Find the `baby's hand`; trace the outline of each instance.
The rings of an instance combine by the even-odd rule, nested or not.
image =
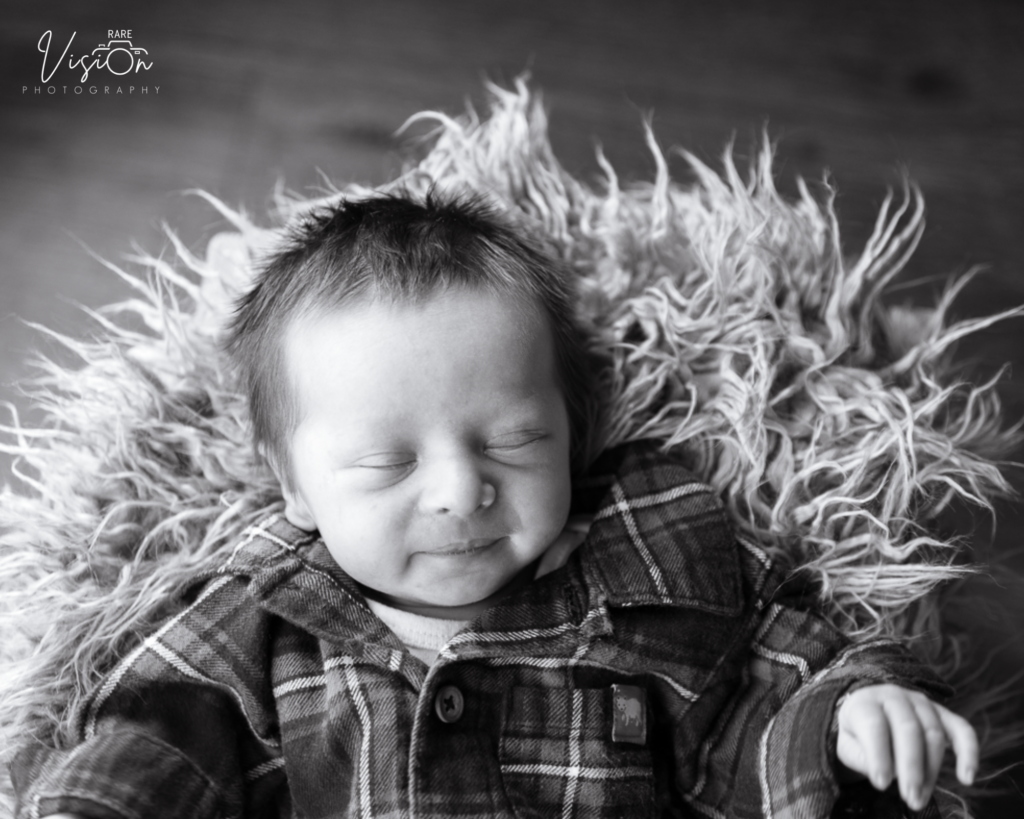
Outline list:
[[[921,810],[931,797],[947,743],[951,744],[956,755],[958,780],[967,785],[972,783],[977,769],[979,753],[977,735],[967,721],[921,694],[893,685],[875,685],[857,689],[843,701],[839,709],[837,755],[839,762],[852,771],[864,775],[880,790],[887,789],[895,774],[903,800],[913,809]]]

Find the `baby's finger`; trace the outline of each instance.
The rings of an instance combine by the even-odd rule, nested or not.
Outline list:
[[[976,733],[973,728],[967,720],[941,706],[935,705],[936,710],[956,755],[957,759],[957,775],[960,782],[966,785],[972,784],[978,767],[979,757],[979,745]]]
[[[843,760],[845,764],[868,777],[874,786],[880,790],[886,789],[894,778],[891,737],[887,718],[880,705],[876,701],[852,703],[847,716],[849,718],[840,722],[840,743],[851,748],[855,746],[859,748],[859,754],[856,760],[849,755]],[[849,743],[845,742],[848,737]]]
[[[924,807],[923,790],[927,760],[923,731],[914,708],[906,698],[896,698],[885,701],[883,707],[889,719],[889,724],[892,735],[893,752],[900,793],[905,801],[911,808],[918,810]]]
[[[938,707],[929,699],[923,697],[913,703],[923,733],[923,737],[926,749],[927,765],[921,796],[922,800],[926,803],[930,798],[939,774],[947,743],[946,730],[940,718]]]

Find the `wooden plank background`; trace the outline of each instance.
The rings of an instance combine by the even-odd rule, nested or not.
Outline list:
[[[1024,3],[1008,0],[903,0],[718,2],[521,0],[236,2],[20,2],[5,0],[0,28],[0,398],[25,408],[17,393],[27,353],[42,342],[23,322],[41,322],[74,335],[90,331],[77,304],[100,305],[124,295],[123,286],[82,249],[116,260],[136,241],[154,252],[167,244],[157,226],[167,220],[197,250],[221,227],[217,216],[180,192],[197,186],[260,214],[278,180],[299,191],[318,184],[318,170],[339,181],[382,182],[399,166],[401,145],[392,134],[411,113],[428,108],[459,114],[466,98],[482,101],[481,77],[508,82],[527,67],[549,102],[555,150],[571,172],[596,176],[595,139],[625,178],[647,178],[654,167],[642,144],[641,117],[649,112],[662,145],[680,144],[713,164],[731,137],[745,154],[764,125],[779,144],[780,185],[792,191],[795,174],[817,179],[827,167],[835,181],[847,248],[856,249],[868,233],[880,201],[905,166],[926,194],[930,227],[903,280],[935,279],[903,290],[900,298],[930,301],[949,275],[983,263],[987,272],[959,299],[958,316],[978,315],[1024,302]],[[71,53],[81,54],[106,38],[107,29],[131,29],[134,43],[147,49],[154,68],[130,79],[94,74],[85,84],[67,67],[56,70],[50,95],[40,79],[39,37],[50,29],[56,56],[75,32]],[[1024,321],[1004,323],[963,343],[961,355],[976,360],[978,378],[1005,361],[1014,365],[1001,390],[1012,418],[1024,415]],[[1006,504],[989,554],[1022,565],[1020,504]],[[988,815],[1024,816],[1019,793],[991,803]],[[122,86],[124,94],[74,94],[77,84]],[[1005,628],[1018,637],[1010,668],[1019,658],[1023,618]],[[9,478],[9,459],[2,457],[0,475]],[[1014,485],[1024,488],[1024,472],[1017,470]]]

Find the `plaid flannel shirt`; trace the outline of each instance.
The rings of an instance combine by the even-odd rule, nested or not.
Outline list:
[[[366,605],[354,582],[333,562],[322,541],[275,516],[248,530],[218,570],[201,578],[183,609],[133,651],[95,692],[79,717],[82,744],[66,751],[32,746],[21,751],[13,768],[21,818],[68,810],[103,819],[235,817],[644,817],[660,815],[791,819],[829,816],[836,799],[833,714],[836,702],[852,685],[891,681],[941,695],[944,687],[899,646],[885,640],[852,646],[823,619],[788,602],[764,552],[735,536],[713,491],[649,445],[633,445],[607,454],[573,495],[575,504],[596,512],[591,532],[566,565],[492,607],[446,645],[432,668],[413,657]],[[628,715],[644,729],[640,740],[616,741],[614,690],[641,690]],[[444,697],[455,715],[441,716]]]

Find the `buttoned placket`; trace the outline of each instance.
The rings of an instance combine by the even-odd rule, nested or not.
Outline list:
[[[426,816],[420,804],[419,769],[430,761],[423,758],[426,737],[449,726],[456,727],[477,704],[471,701],[477,693],[467,686],[458,672],[460,665],[498,660],[504,665],[509,664],[508,641],[495,638],[496,634],[536,631],[538,636],[528,642],[529,650],[523,657],[550,660],[561,656],[565,659],[566,685],[570,687],[574,659],[580,659],[594,639],[611,635],[612,628],[609,612],[602,602],[603,596],[587,589],[579,566],[557,571],[548,581],[558,586],[563,615],[558,622],[539,630],[530,620],[533,611],[527,601],[499,610],[505,614],[489,622],[487,630],[478,630],[472,626],[456,635],[442,647],[436,660],[428,670],[419,693],[409,751],[409,795],[410,815],[416,819]],[[447,688],[457,689],[462,701],[459,718],[449,722],[438,715],[437,697]],[[503,809],[509,817],[513,816],[511,805],[495,805],[494,816],[503,816]],[[581,612],[581,603],[589,608]],[[501,628],[504,621],[509,627]]]

